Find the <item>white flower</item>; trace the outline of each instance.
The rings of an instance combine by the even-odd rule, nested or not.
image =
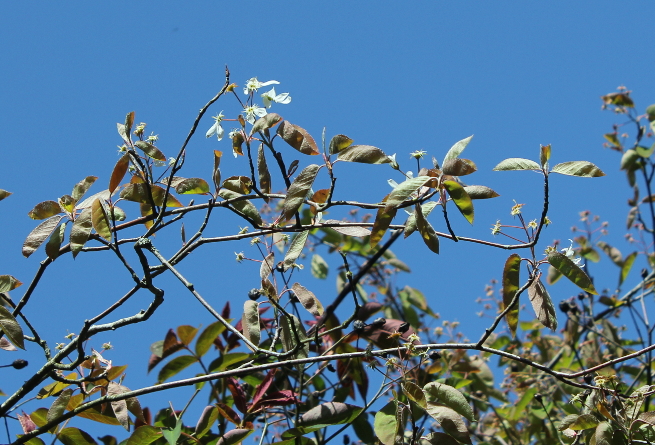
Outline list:
[[[287,93],[282,93],[277,96],[274,87],[271,90],[261,95],[263,100],[265,108],[270,108],[273,102],[283,104],[287,104],[291,102],[291,96]]]
[[[410,153],[410,157],[412,157],[416,159],[420,159],[424,157],[427,153],[427,152],[423,150],[420,150]]]
[[[264,117],[267,113],[266,109],[258,106],[256,103],[252,105],[245,108],[246,119],[250,124],[254,124],[256,117]]]
[[[269,81],[265,82],[259,82],[257,78],[253,77],[247,81],[244,90],[244,94],[250,94],[251,92],[255,92],[261,87],[275,84],[279,84],[279,82],[274,80]]]
[[[572,246],[573,245],[573,241],[569,239],[570,243],[571,241],[571,246],[568,248],[562,249],[562,251],[573,263],[577,265],[581,262],[581,258],[580,257],[576,258],[574,258],[575,254],[574,250]]]
[[[223,137],[224,133],[224,129],[222,128],[221,123],[224,118],[222,111],[216,116],[211,117],[216,121],[208,131],[207,130],[206,137],[208,138],[214,135],[216,135],[219,142]]]
[[[392,155],[386,157],[390,160],[390,165],[393,169],[398,170],[399,170],[399,165],[396,160],[396,155],[395,153]]]

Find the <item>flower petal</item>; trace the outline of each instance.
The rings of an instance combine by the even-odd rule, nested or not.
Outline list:
[[[276,96],[275,95],[274,101],[277,103],[283,104],[287,104],[291,102],[291,96],[288,94],[290,93],[282,93]]]

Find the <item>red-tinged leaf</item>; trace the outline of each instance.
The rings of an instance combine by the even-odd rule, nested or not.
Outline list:
[[[163,436],[160,428],[155,427],[148,425],[143,425],[136,428],[135,430],[125,443],[125,445],[148,445]]]
[[[122,181],[129,167],[129,163],[130,159],[129,154],[126,153],[118,160],[113,170],[110,178],[109,185],[108,189],[110,193],[113,193]]]
[[[222,152],[214,149],[214,167],[212,177],[212,179],[217,192],[220,188],[221,181],[220,162],[222,156]]]
[[[116,401],[111,401],[112,410],[116,418],[125,429],[129,431],[130,420],[129,418],[126,400],[118,400]],[[114,396],[122,394],[129,391],[128,389],[114,382],[109,382],[107,389],[107,396]]]
[[[42,220],[58,214],[62,212],[62,210],[58,202],[50,200],[49,201],[45,201],[38,204],[28,213],[29,217],[35,220]]]
[[[416,222],[416,226],[424,242],[429,249],[435,253],[439,255],[439,240],[437,235],[435,231],[425,217],[421,208],[417,203],[413,217],[414,216]]]
[[[220,413],[217,407],[213,406],[208,406],[204,408],[204,409],[199,418],[195,428],[195,437],[200,438],[209,432],[214,423],[218,420],[218,417]]]
[[[474,216],[474,210],[472,200],[462,185],[461,185],[455,181],[447,180],[443,182],[444,187],[461,213],[467,220],[471,224],[473,224]]]
[[[0,201],[4,200],[6,198],[12,194],[12,193],[2,189],[0,189]]]
[[[24,284],[18,280],[14,277],[10,275],[0,275],[0,292],[8,292]]]
[[[158,383],[162,383],[174,376],[189,366],[199,361],[194,356],[188,355],[184,355],[176,357],[169,362],[163,366],[158,375]]]
[[[258,303],[249,299],[244,302],[244,312],[242,318],[242,324],[243,334],[245,338],[255,345],[259,345],[261,337],[260,322],[258,307]]]
[[[468,444],[472,444],[468,430],[462,418],[462,416],[450,408],[445,406],[438,405],[432,402],[428,402],[427,412],[436,420],[437,420],[445,432],[457,439],[459,441]]]
[[[25,349],[24,344],[23,332],[20,326],[10,311],[4,307],[5,306],[0,305],[0,329],[15,346],[21,349]]]
[[[68,388],[61,392],[61,393],[55,400],[52,404],[48,411],[46,419],[48,423],[57,420],[65,411],[69,401],[73,393],[73,389]]]
[[[258,152],[257,165],[259,180],[259,188],[262,193],[267,194],[271,193],[272,188],[271,183],[271,176],[266,161],[263,143],[259,145]]]
[[[223,332],[225,331],[226,327],[221,323],[217,321],[207,326],[200,335],[196,342],[195,349],[195,354],[201,357],[208,352],[215,339]]]
[[[17,416],[17,420],[18,418],[20,424],[23,431],[23,433],[28,433],[38,428],[36,424],[32,420],[30,416],[23,411],[23,413],[22,414],[18,413]]]
[[[343,149],[338,152],[337,159],[343,161],[370,164],[381,164],[390,163],[391,159],[380,149],[376,147],[368,145],[352,145]]]
[[[594,295],[599,295],[595,289],[591,280],[585,272],[570,259],[565,255],[557,251],[553,251],[548,254],[547,259],[549,263],[580,288]]]
[[[76,218],[72,226],[70,236],[70,247],[74,258],[77,256],[88,240],[93,225],[92,220],[92,208],[86,208]]]
[[[233,377],[228,377],[225,381],[228,388],[234,400],[234,405],[243,413],[247,413],[246,399],[246,395],[243,389],[237,381]]]
[[[151,144],[147,142],[143,141],[137,141],[133,144],[138,148],[141,149],[147,156],[158,161],[164,162],[166,161],[166,157],[158,148]]]
[[[304,168],[301,172],[295,179],[289,188],[283,206],[283,218],[287,220],[291,219],[298,210],[307,196],[312,187],[312,185],[320,168],[319,165],[313,164]]]
[[[205,194],[209,193],[209,185],[204,179],[198,178],[189,178],[180,182],[175,188],[176,192],[179,194]]]
[[[54,260],[58,257],[62,242],[63,242],[66,225],[66,222],[54,230],[47,243],[46,242],[45,250],[48,257]]]
[[[111,242],[112,236],[111,227],[103,204],[100,199],[96,199],[92,205],[91,209],[92,211],[92,224],[97,233],[107,241]]]
[[[216,445],[236,445],[242,443],[248,436],[254,432],[254,430],[246,429],[235,429],[226,432],[216,443]]]
[[[232,139],[232,147],[233,153],[235,157],[239,156],[243,156],[242,146],[245,139],[244,138],[243,134],[240,132],[236,132],[238,133],[235,133]]]
[[[28,236],[25,241],[22,248],[22,253],[25,257],[29,257],[33,252],[37,250],[40,246],[53,232],[59,224],[63,217],[63,215],[56,215],[39,224]]]
[[[371,248],[376,246],[383,237],[396,214],[397,210],[394,208],[387,212],[384,208],[379,208],[377,212],[376,216],[371,232],[370,240],[369,241]],[[389,195],[387,195],[382,201],[384,204],[389,196]]]
[[[120,198],[131,201],[150,205],[151,201],[148,196],[148,184],[138,183],[136,184],[128,184],[120,193]],[[152,200],[156,206],[162,206],[165,193],[165,189],[161,187],[153,185],[149,185],[152,193]],[[182,207],[183,205],[174,197],[169,193],[166,203],[166,207]]]
[[[15,351],[18,349],[10,343],[5,337],[1,337],[3,338],[0,338],[0,349],[8,351]]]
[[[319,155],[319,150],[313,138],[303,128],[294,125],[287,121],[283,121],[277,128],[277,134],[291,146],[300,152],[307,155]]]
[[[503,272],[502,284],[503,286],[503,309],[507,308],[514,298],[520,286],[520,271],[521,257],[517,254],[512,254],[506,261]],[[516,302],[511,310],[504,315],[512,337],[515,337],[516,331],[518,324],[518,317],[520,304]]]
[[[220,416],[224,417],[229,421],[237,425],[241,424],[242,422],[239,414],[227,405],[221,402],[217,402],[215,406],[219,410]]]
[[[314,294],[299,283],[294,283],[292,288],[296,296],[304,308],[309,312],[316,317],[319,317],[323,315],[324,310],[323,306],[318,299]]]
[[[444,160],[442,168],[442,172],[447,175],[458,176],[462,176],[467,175],[473,173],[477,170],[477,166],[472,160],[457,158]]]
[[[63,429],[57,434],[57,438],[65,445],[97,445],[97,443],[89,434],[84,431],[77,428],[72,427],[68,427]]]
[[[276,113],[269,113],[264,116],[258,119],[254,124],[251,130],[251,135],[265,130],[273,127],[284,119]]]
[[[309,200],[313,202],[318,204],[322,204],[326,202],[330,192],[330,189],[321,189],[316,192],[311,196]],[[316,215],[318,211],[316,207],[311,205],[310,210],[313,215]]]
[[[549,294],[541,282],[540,278],[536,278],[532,283],[528,289],[528,295],[536,315],[541,324],[554,331],[557,329],[557,321],[555,309]]]
[[[187,346],[192,342],[198,330],[198,328],[192,326],[186,325],[182,325],[177,327],[177,333],[181,342]]]
[[[348,147],[354,142],[348,136],[341,134],[338,135],[334,136],[331,140],[329,144],[329,155],[336,154]]]
[[[277,368],[272,368],[274,369],[269,370],[264,378],[261,382],[256,389],[251,402],[253,406],[257,404],[262,398],[266,393],[273,382],[274,381],[274,377],[277,371]]]
[[[542,168],[546,168],[546,164],[547,164],[550,158],[551,154],[551,145],[549,144],[545,146],[540,146],[540,163],[542,167]]]
[[[140,213],[142,217],[147,217],[153,215],[152,207],[150,205],[141,203],[140,205],[139,203]],[[154,223],[152,219],[145,221],[144,224],[147,229],[150,229]]]
[[[71,194],[73,199],[76,201],[79,201],[83,195],[84,195],[97,179],[97,176],[88,176],[77,184],[74,187]]]
[[[256,412],[262,409],[295,404],[300,403],[300,400],[296,396],[294,392],[290,390],[283,390],[269,393],[256,404],[253,404],[249,412]]]
[[[475,185],[469,186],[464,186],[464,189],[469,196],[472,200],[479,199],[487,199],[494,198],[500,196],[499,194],[490,188],[485,186]]]

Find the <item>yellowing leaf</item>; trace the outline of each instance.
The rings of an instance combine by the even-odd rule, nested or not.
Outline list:
[[[553,167],[550,173],[558,173],[571,176],[590,177],[600,177],[606,175],[597,166],[592,163],[585,161],[571,161],[567,162],[561,163]]]
[[[353,140],[342,134],[334,136],[331,140],[329,144],[329,154],[336,154],[348,147],[353,143]]]
[[[442,183],[457,207],[470,224],[473,224],[474,216],[474,210],[472,200],[463,187],[455,181],[447,180]]]
[[[570,259],[565,255],[557,251],[553,251],[548,254],[547,259],[549,263],[580,288],[592,294],[597,295],[598,294],[594,287],[592,282],[585,272]]]
[[[50,200],[49,201],[45,201],[38,204],[28,213],[29,217],[35,220],[40,220],[45,219],[63,212],[58,202]]]
[[[151,205],[151,201],[148,196],[148,186],[144,183],[134,183],[126,186],[120,193],[120,198],[138,203]],[[150,185],[150,189],[152,193],[152,199],[156,206],[162,206],[165,193],[165,189],[155,185]],[[166,207],[182,207],[183,205],[174,197],[169,192],[166,204]]]
[[[102,203],[100,199],[96,199],[93,204],[91,208],[92,212],[92,222],[93,226],[97,233],[107,241],[111,242],[112,236],[111,228],[106,212]]]
[[[179,184],[176,185],[175,190],[178,194],[205,194],[209,193],[209,185],[204,179],[198,178],[190,178],[182,180]]]
[[[85,208],[82,212],[75,220],[72,226],[70,236],[70,246],[74,259],[84,246],[88,239],[93,226],[92,219],[92,208]]]
[[[506,261],[504,268],[502,281],[503,303],[503,309],[507,308],[514,298],[519,288],[520,281],[519,281],[521,258],[519,254],[512,254]],[[506,313],[505,317],[512,337],[515,337],[518,321],[518,317],[520,304],[517,302],[510,311]]]

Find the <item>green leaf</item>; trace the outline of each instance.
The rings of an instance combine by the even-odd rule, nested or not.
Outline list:
[[[88,176],[77,184],[74,187],[71,194],[73,199],[76,201],[79,201],[83,195],[84,195],[97,179],[97,176]]]
[[[242,443],[244,439],[254,432],[254,430],[244,429],[234,429],[226,432],[216,443],[216,445],[236,445]]]
[[[197,362],[197,360],[194,356],[188,355],[185,355],[176,357],[166,364],[160,371],[158,377],[158,383],[162,383],[174,376],[192,364]]]
[[[135,429],[135,430],[125,443],[125,445],[148,445],[153,442],[162,437],[161,429],[148,425],[143,425]]]
[[[547,276],[547,282],[550,286],[554,284],[561,278],[562,274],[555,268],[551,265],[549,265]]]
[[[328,265],[322,257],[317,254],[313,254],[311,262],[311,272],[314,277],[320,279],[326,279],[328,274]]]
[[[540,165],[535,162],[534,161],[522,158],[509,158],[502,161],[494,167],[493,171],[523,170],[540,170]]]
[[[318,299],[314,294],[299,283],[293,283],[292,289],[300,302],[305,309],[317,318],[323,315],[324,310],[323,306]]]
[[[297,427],[287,431],[282,434],[282,438],[285,439],[304,435],[308,433],[334,425],[351,423],[353,419],[359,415],[363,408],[339,402],[329,402],[314,407],[303,414],[297,422]]]
[[[232,201],[230,204],[236,209],[252,220],[258,226],[262,224],[262,218],[257,209],[250,201],[246,199]],[[237,199],[243,196],[245,196],[227,189],[221,189],[219,192],[219,196],[226,200],[230,200]]]
[[[425,393],[421,387],[410,381],[408,381],[404,383],[403,382],[402,387],[403,393],[411,400],[419,406],[424,409],[427,407],[427,401]]]
[[[209,432],[212,426],[217,420],[219,416],[219,409],[215,406],[206,406],[200,416],[196,425],[195,430],[195,437],[200,438]]]
[[[404,238],[406,238],[416,231],[417,227],[416,216],[414,211],[409,217],[405,225],[404,234]],[[429,201],[421,205],[422,214],[425,219],[430,213],[436,206],[437,202],[433,201]]]
[[[33,252],[37,250],[40,246],[53,232],[59,224],[63,217],[63,215],[56,215],[39,224],[28,236],[24,242],[22,249],[22,253],[25,257],[29,257]]]
[[[17,347],[24,350],[24,335],[20,326],[10,311],[0,304],[0,328],[11,342]]]
[[[432,178],[428,176],[420,176],[408,179],[399,184],[388,196],[386,200],[385,212],[389,212],[394,209],[396,209],[413,194]]]
[[[445,161],[458,158],[463,151],[472,139],[473,135],[470,136],[459,141],[452,146],[447,153],[444,158],[444,165]]]
[[[428,402],[427,412],[436,420],[439,422],[444,431],[459,441],[467,444],[471,444],[471,440],[466,426],[460,415],[455,411],[448,407],[438,405],[432,402]]]
[[[298,233],[294,236],[290,244],[287,252],[284,258],[284,267],[285,271],[292,267],[300,255],[303,249],[309,234],[309,230]]]
[[[370,164],[381,164],[390,163],[391,161],[387,155],[380,149],[376,147],[368,145],[351,145],[338,152],[337,159],[343,161]]]
[[[445,405],[466,418],[471,421],[475,420],[473,410],[462,393],[451,386],[442,383],[432,382],[425,385],[423,389],[427,398],[427,402],[438,402]]]
[[[134,144],[137,148],[141,149],[147,156],[158,161],[164,162],[166,161],[166,157],[158,148],[151,144],[145,141],[136,141]]]
[[[329,144],[329,155],[336,154],[348,147],[354,142],[348,136],[341,134],[333,136]]]
[[[558,173],[566,175],[584,177],[601,177],[606,175],[596,166],[592,163],[585,161],[571,161],[567,162],[561,163],[553,167],[550,173]]]
[[[181,325],[177,327],[177,332],[179,339],[185,346],[189,346],[192,341],[197,333],[198,328],[188,325]]]
[[[165,428],[161,430],[162,433],[169,445],[176,445],[181,434],[181,430],[183,425],[182,419],[176,417],[176,422],[174,428]]]
[[[473,173],[477,170],[477,166],[473,161],[466,159],[457,158],[455,159],[448,159],[444,161],[442,168],[442,172],[447,175],[458,176],[464,176]]]
[[[310,191],[320,167],[315,164],[311,164],[303,169],[299,175],[295,179],[289,188],[283,206],[283,216],[285,220],[291,219],[300,207]]]
[[[66,225],[66,223],[60,225],[57,229],[53,231],[45,247],[46,254],[53,260],[58,257],[62,242],[63,242]]]
[[[528,288],[528,294],[534,311],[541,324],[554,331],[557,329],[557,321],[555,309],[551,299],[547,291],[541,282],[540,278],[536,278]]]
[[[520,273],[521,257],[517,254],[512,254],[506,261],[503,272],[502,284],[503,300],[503,309],[507,308],[514,298],[520,286]],[[520,304],[517,302],[510,311],[506,313],[505,318],[512,336],[515,337],[518,323],[518,317]]]
[[[111,242],[112,236],[111,227],[103,204],[100,199],[96,199],[93,203],[91,208],[92,212],[92,224],[97,233],[107,241]]]
[[[258,119],[254,124],[251,130],[251,135],[259,132],[273,127],[284,119],[276,113],[269,113],[264,116]]]
[[[500,196],[499,194],[490,188],[485,186],[475,185],[469,186],[464,186],[464,189],[471,199],[475,200],[476,199],[487,199],[494,198]]]
[[[416,221],[416,225],[418,230],[421,235],[422,239],[428,248],[435,253],[439,255],[439,240],[437,235],[435,231],[425,217],[421,208],[417,204],[415,207],[414,216]]]
[[[245,176],[231,176],[223,181],[223,187],[234,192],[241,194],[249,194],[252,189],[252,182],[250,178]]]
[[[0,189],[0,201],[4,200],[6,198],[12,194],[12,193],[2,189]]]
[[[599,420],[592,414],[584,414],[577,416],[567,427],[573,430],[577,431],[594,428],[599,424]]]
[[[638,153],[633,149],[628,149],[623,153],[620,165],[621,170],[632,171],[636,169],[638,165],[635,164],[639,161],[640,157]]]
[[[85,445],[98,444],[94,440],[89,434],[84,431],[77,428],[72,427],[68,427],[63,429],[57,434],[57,438],[65,445]]]
[[[242,324],[243,334],[245,338],[258,347],[261,337],[260,325],[259,308],[258,302],[249,299],[244,302],[244,310],[242,318]]]
[[[131,201],[143,204],[150,205],[151,202],[148,195],[148,188],[147,184],[142,183],[128,184],[120,193],[120,198]],[[152,199],[156,206],[162,206],[165,193],[165,189],[161,187],[153,185],[149,185],[152,193]],[[183,205],[173,196],[169,193],[166,203],[166,207],[183,207]]]
[[[50,200],[49,201],[45,201],[38,204],[28,213],[29,217],[35,220],[42,220],[58,214],[62,212],[62,210],[58,202]]]
[[[399,436],[401,431],[401,425],[396,416],[396,401],[391,401],[375,414],[374,427],[374,431],[379,441],[384,445],[396,445],[396,436]]]
[[[474,216],[474,210],[472,201],[462,185],[461,185],[455,181],[447,180],[442,182],[446,189],[463,216],[465,217],[470,224],[473,224]]]
[[[226,328],[220,321],[216,321],[205,328],[201,334],[196,342],[195,348],[195,352],[197,356],[201,357],[205,355],[209,350],[217,336],[224,332]]]
[[[257,165],[259,180],[259,187],[261,192],[265,194],[271,193],[271,176],[267,164],[265,156],[263,143],[259,145],[258,154]]]
[[[385,208],[379,208],[376,214],[376,217],[372,229],[371,235],[369,241],[371,248],[375,247],[383,237],[388,228],[396,214],[397,210],[394,208],[389,211],[386,211]],[[387,195],[382,201],[384,204],[387,200],[390,195]]]
[[[24,284],[18,280],[10,275],[0,275],[0,292],[7,292],[12,290]]]
[[[70,236],[70,246],[74,259],[84,246],[84,245],[88,240],[93,225],[92,220],[92,208],[89,207],[84,209],[81,214],[78,215],[72,226]]]
[[[598,295],[590,279],[585,272],[581,269],[571,260],[565,255],[557,251],[553,251],[548,254],[547,259],[549,263],[580,288],[594,295]]]
[[[292,124],[288,121],[284,121],[277,127],[277,134],[291,146],[300,152],[307,155],[319,155],[319,150],[314,140],[307,132],[307,131],[300,127]]]
[[[619,280],[619,286],[624,282],[628,275],[639,252],[633,252],[626,257],[622,265]]]
[[[306,339],[306,333],[303,325],[295,315],[289,315],[280,317],[281,334],[280,338],[285,351],[286,352],[293,350],[296,345]],[[294,358],[304,358],[308,357],[309,351],[309,343],[303,342],[293,355]]]
[[[179,194],[205,194],[209,193],[209,185],[204,179],[198,178],[189,178],[182,181],[175,187],[175,191]]]
[[[652,155],[655,150],[655,144],[654,144],[649,148],[641,146],[637,146],[636,149],[637,154],[643,158],[648,158]]]
[[[57,398],[52,404],[48,411],[46,418],[47,422],[51,422],[58,419],[65,411],[69,401],[73,393],[73,389],[68,388],[68,389],[63,390]]]
[[[619,430],[615,431],[610,422],[606,421],[598,424],[594,433],[595,445],[614,445],[620,443],[624,443],[618,436],[621,434]],[[613,435],[616,432],[617,437],[614,440]]]
[[[431,445],[459,445],[459,442],[451,436],[445,433],[439,432],[432,432],[425,437],[425,440]]]

